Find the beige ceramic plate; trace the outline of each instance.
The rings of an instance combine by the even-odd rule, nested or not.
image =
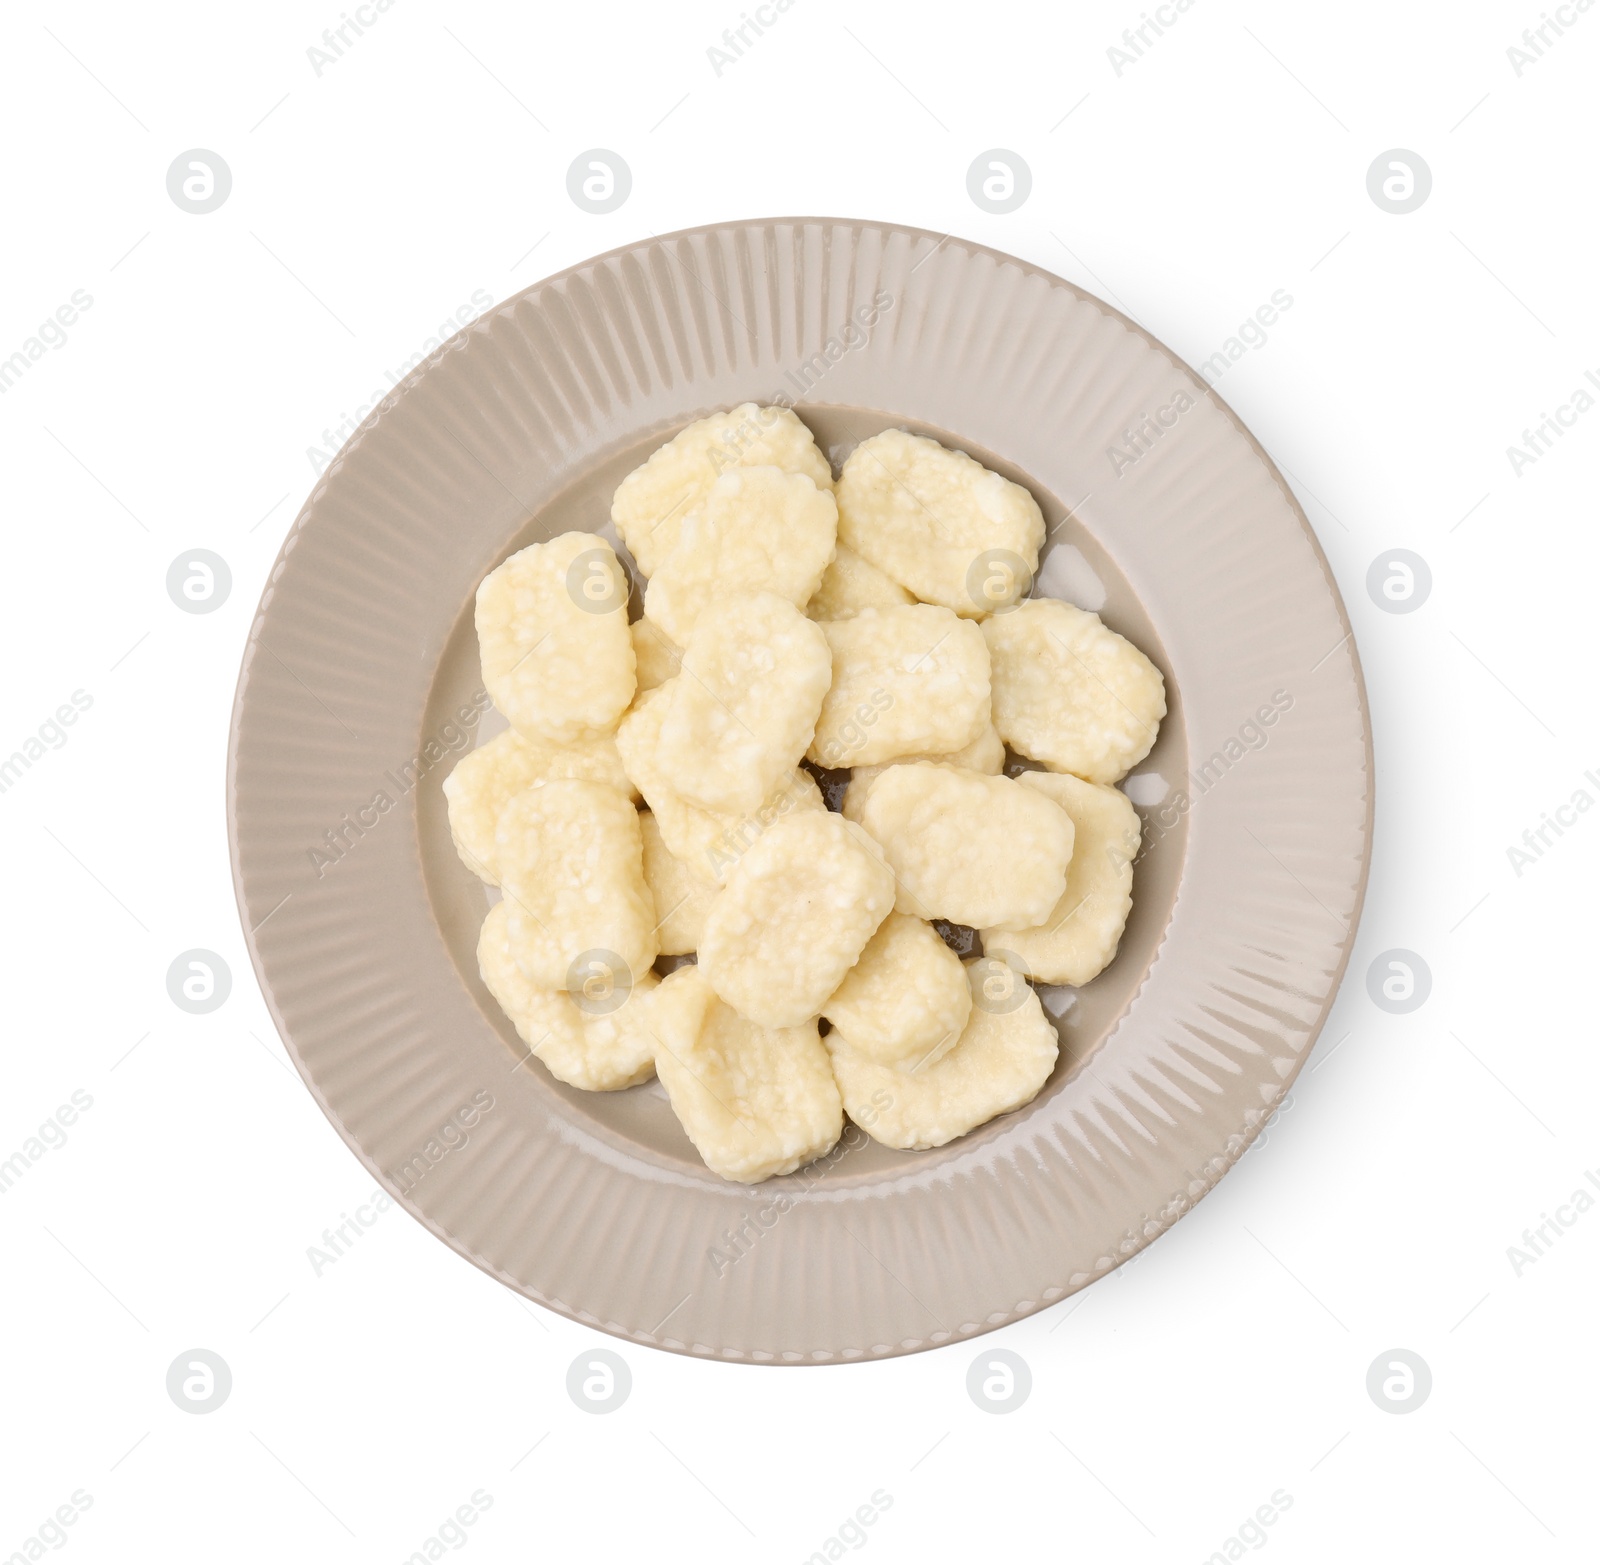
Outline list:
[[[1236,417],[1173,355],[1103,303],[1029,264],[954,238],[882,224],[788,219],[694,230],[616,251],[550,279],[492,310],[418,369],[352,438],[305,505],[274,569],[245,653],[229,754],[229,814],[237,890],[254,962],[277,1025],[316,1099],[368,1168],[443,1240],[516,1290],[573,1318],[643,1344],[742,1361],[821,1362],[902,1353],[961,1339],[1028,1315],[1098,1278],[1177,1220],[1236,1162],[1306,1059],[1343,973],[1361,900],[1370,839],[1371,757],[1363,689],[1348,622],[1319,548],[1287,486]],[[486,894],[451,851],[440,786],[457,752],[482,736],[471,608],[477,582],[511,550],[560,531],[604,526],[614,484],[663,440],[709,410],[790,397],[836,462],[862,436],[898,424],[958,446],[1033,490],[1052,528],[1039,589],[1099,610],[1163,667],[1172,707],[1157,748],[1129,786],[1146,821],[1133,918],[1114,966],[1084,990],[1048,993],[1065,1044],[1056,1074],[1033,1103],[936,1152],[892,1153],[871,1143],[755,1189],[728,1185],[702,1167],[656,1082],[618,1095],[572,1092],[531,1061],[477,978],[473,950]]]

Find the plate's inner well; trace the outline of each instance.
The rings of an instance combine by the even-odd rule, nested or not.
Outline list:
[[[1034,494],[1048,527],[1033,595],[1061,598],[1100,614],[1108,626],[1131,640],[1162,670],[1169,709],[1153,751],[1122,784],[1144,822],[1144,843],[1135,867],[1132,913],[1113,964],[1082,989],[1043,985],[1039,994],[1062,1039],[1062,1054],[1049,1082],[1029,1106],[998,1118],[941,1149],[905,1153],[856,1136],[846,1151],[770,1184],[803,1179],[808,1188],[905,1176],[1001,1131],[1019,1117],[1038,1112],[1099,1049],[1137,991],[1161,943],[1176,898],[1187,837],[1187,814],[1168,807],[1186,783],[1188,747],[1182,698],[1154,625],[1114,561],[1057,496],[1003,458],[945,430],[886,412],[800,405],[795,408],[837,470],[856,443],[888,427],[901,427],[961,450]],[[462,864],[451,842],[442,787],[448,765],[432,769],[417,792],[420,849],[432,910],[460,977],[507,1046],[508,1069],[528,1050],[479,979],[475,948],[482,920],[500,892],[483,884]],[[580,1092],[554,1080],[538,1061],[525,1066],[551,1111],[625,1151],[695,1179],[721,1184],[706,1168],[675,1117],[659,1080],[613,1094]],[[498,557],[570,530],[606,535],[639,584],[638,574],[609,522],[611,498],[622,478],[693,419],[689,416],[609,455],[525,522]],[[424,736],[450,732],[454,713],[483,698],[471,598],[467,599],[445,645],[424,718]],[[477,744],[503,730],[505,721],[491,710],[478,726]],[[1008,756],[1008,772],[1031,764]],[[640,614],[637,590],[629,617]],[[971,951],[982,947],[973,933]]]

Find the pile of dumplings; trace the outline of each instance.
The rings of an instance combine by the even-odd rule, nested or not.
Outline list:
[[[832,1149],[848,1117],[886,1147],[935,1148],[1034,1098],[1057,1064],[1058,1036],[1030,983],[1085,985],[1113,958],[1129,913],[1141,823],[1117,782],[1150,751],[1167,708],[1161,674],[1139,650],[1091,614],[1062,601],[1026,597],[1046,532],[1030,492],[932,440],[891,428],[856,445],[838,476],[792,410],[748,404],[692,423],[628,476],[615,492],[611,523],[646,583],[641,619],[628,623],[629,576],[606,537],[573,531],[516,552],[481,582],[475,609],[484,685],[510,728],[462,759],[444,784],[453,839],[465,865],[502,894],[484,921],[477,954],[483,981],[534,1055],[563,1083],[593,1092],[629,1088],[657,1074],[686,1133],[710,1170],[744,1184],[791,1172]],[[936,925],[978,931],[988,956],[963,961]],[[1028,769],[1006,776],[1008,751]]]

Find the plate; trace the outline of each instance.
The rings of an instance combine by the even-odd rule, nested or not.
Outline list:
[[[1372,761],[1364,690],[1348,619],[1307,519],[1262,449],[1195,372],[1108,305],[1037,267],[962,239],[881,223],[786,218],[694,229],[622,248],[552,277],[494,308],[435,353],[383,400],[319,479],[274,565],[244,655],[228,754],[228,816],[237,894],[252,959],[277,1027],[318,1104],[377,1179],[440,1239],[526,1297],[600,1330],[652,1347],[763,1364],[835,1362],[924,1350],[1019,1320],[1101,1277],[1179,1219],[1236,1163],[1295,1077],[1327,1015],[1353,941],[1369,861]],[[1034,492],[1050,526],[1037,589],[1097,610],[1159,664],[1172,706],[1157,747],[1126,785],[1145,822],[1132,919],[1115,963],[1089,987],[1045,993],[1064,1040],[1056,1073],[1034,1102],[937,1151],[895,1154],[856,1134],[838,1155],[756,1188],[727,1184],[702,1166],[657,1083],[611,1095],[573,1092],[532,1061],[478,979],[473,952],[487,897],[451,850],[440,784],[458,755],[488,734],[470,614],[477,582],[510,551],[562,531],[604,527],[616,481],[681,427],[715,408],[790,401],[837,463],[860,438],[894,424],[957,446]]]

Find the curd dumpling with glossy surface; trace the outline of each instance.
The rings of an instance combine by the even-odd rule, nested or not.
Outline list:
[[[856,552],[839,543],[816,592],[806,605],[807,616],[818,621],[833,621],[846,619],[868,607],[895,607],[907,605],[914,601],[912,594]]]
[[[931,1064],[955,1045],[967,1023],[972,997],[961,961],[929,923],[895,911],[884,921],[822,1010],[840,1040],[856,1053],[876,1063],[915,1072]]]
[[[507,918],[516,958],[530,981],[545,990],[565,989],[578,960],[597,952],[635,978],[650,968],[658,953],[653,903],[643,875],[641,830],[637,812],[623,791],[605,784],[579,780],[552,781],[518,794],[502,811],[496,833],[496,861],[510,911]]]
[[[1114,958],[1132,906],[1133,867],[1139,851],[1142,829],[1134,807],[1120,789],[1086,782],[1068,774],[1028,771],[1015,780],[1053,800],[1071,817],[1076,831],[1064,894],[1048,917],[1037,926],[983,929],[985,950],[1002,948],[1018,957],[1032,977],[1043,983],[1083,986],[1099,974]]]
[[[661,956],[687,955],[698,949],[706,916],[717,893],[669,851],[655,814],[647,810],[640,813],[644,874],[655,906],[657,942]]]
[[[830,1061],[813,1019],[788,1028],[767,1028],[746,1019],[720,1000],[698,967],[686,966],[667,976],[651,998],[649,1018],[656,1042],[656,1068],[676,1116],[707,1166],[722,1177],[748,1185],[794,1170],[832,1149],[843,1128],[842,1108]]]
[[[870,1060],[833,1032],[825,1040],[847,1114],[876,1140],[895,1149],[920,1150],[941,1146],[1034,1098],[1053,1072],[1059,1052],[1058,1036],[1035,993],[1024,984],[998,1001],[985,996],[972,971],[985,963],[968,964],[974,998],[968,1022],[955,1046],[933,1063],[911,1073]]]
[[[824,811],[826,806],[817,783],[809,773],[796,766],[780,776],[762,803],[754,811],[721,813],[706,810],[682,798],[673,787],[673,776],[660,755],[660,732],[667,710],[668,690],[664,687],[642,696],[620,725],[616,741],[626,772],[651,809],[666,847],[692,874],[708,886],[720,886],[737,860],[773,823],[794,811]]]
[[[681,668],[682,651],[659,625],[646,616],[631,624],[630,631],[636,662],[636,698],[661,685],[678,674]]]
[[[974,619],[1016,600],[1028,589],[1046,533],[1042,513],[1031,493],[965,455],[930,439],[891,428],[860,443],[845,462],[837,487],[840,541],[925,602],[938,604]],[[1005,591],[997,591],[996,582],[1009,582]]]
[[[657,750],[679,796],[704,809],[724,814],[755,811],[806,752],[831,678],[831,660],[823,628],[805,618],[792,603],[769,592],[724,599],[702,612],[684,649],[682,673],[660,689],[667,693]]]
[[[545,781],[576,778],[607,783],[631,795],[634,791],[622,767],[613,734],[601,734],[562,744],[527,739],[510,728],[462,757],[442,783],[453,840],[463,863],[489,885],[500,884],[495,862],[495,834],[500,813],[511,798],[525,789]]]
[[[659,981],[651,970],[633,976],[623,990],[596,991],[592,988],[579,1002],[569,989],[546,990],[529,981],[515,957],[509,923],[512,904],[504,899],[492,908],[481,929],[477,951],[480,973],[487,988],[530,1049],[558,1080],[585,1091],[613,1091],[639,1084],[654,1075],[655,1036],[645,1021],[646,1002]]]
[[[907,754],[952,752],[975,742],[989,726],[990,688],[988,648],[978,626],[941,607],[921,604],[882,609],[865,609],[849,619],[822,624],[831,655],[831,678],[807,756],[815,763],[832,768],[879,764]]]
[[[610,519],[644,575],[652,577],[677,540],[686,517],[700,504],[720,475],[730,467],[773,466],[809,477],[818,489],[833,490],[831,465],[816,445],[811,431],[789,409],[745,403],[727,412],[713,414],[688,426],[624,479],[614,495]]]
[[[934,754],[923,753],[901,756],[890,762],[853,768],[839,808],[846,818],[859,822],[863,803],[873,780],[890,766],[929,762],[944,764],[988,775],[999,775],[1004,771],[1005,748],[991,723],[972,743],[958,751]]]
[[[698,507],[688,514],[673,546],[660,561],[645,593],[645,613],[680,645],[688,642],[701,611],[713,602],[743,593],[770,592],[802,608],[817,590],[835,550],[837,510],[831,489],[819,489],[808,476],[763,466],[731,468],[718,477]]]
[[[531,741],[566,743],[613,729],[635,693],[635,657],[627,619],[627,597],[621,565],[606,540],[592,534],[572,532],[518,551],[485,577],[476,594],[475,617],[484,686],[509,723]]]
[[[1061,899],[1075,834],[1070,817],[1053,801],[1005,776],[990,776],[932,762],[891,765],[874,779],[860,806],[860,824],[883,849],[898,884],[897,910],[930,920],[938,918],[979,928],[1005,923],[1027,926],[1043,922]]]
[[[817,1016],[895,903],[894,879],[879,847],[861,828],[831,812],[799,812],[773,825],[735,864],[706,919],[698,951],[700,969],[722,1000],[750,1020],[768,1027],[791,1027]]]
[[[993,720],[1000,735],[1014,750],[1056,771],[1070,773],[1093,783],[1114,784],[1150,752],[1167,709],[1162,674],[1139,649],[1103,624],[1098,616],[1061,601],[1037,599],[985,620],[982,629],[990,651]]]

